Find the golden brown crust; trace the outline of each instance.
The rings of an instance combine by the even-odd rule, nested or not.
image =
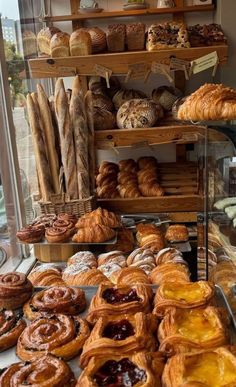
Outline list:
[[[41,29],[37,35],[37,43],[39,52],[42,54],[50,55],[51,54],[50,47],[50,43],[52,36],[56,33],[60,32],[60,30],[58,28],[54,27],[46,27],[42,29]]]
[[[99,208],[89,213],[84,215],[80,218],[76,224],[76,228],[87,227],[96,225],[100,225],[112,228],[115,228],[120,227],[121,224],[120,219],[116,214],[105,209]]]
[[[143,269],[136,267],[130,266],[124,268],[120,271],[116,273],[114,273],[111,277],[112,282],[118,285],[119,286],[132,285],[141,284],[146,285],[144,284],[150,285],[150,281],[148,276]]]
[[[0,310],[0,352],[4,351],[16,345],[18,339],[21,333],[22,333],[26,326],[26,324],[19,314],[18,315],[12,311],[3,309],[4,310]]]
[[[161,264],[154,268],[150,274],[150,279],[153,284],[160,285],[165,282],[176,282],[174,281],[181,282],[189,282],[190,280],[190,274],[187,266],[184,262],[184,264],[171,262],[168,262]]]
[[[148,275],[149,275],[152,270],[156,267],[155,262],[155,258],[153,253],[151,250],[147,249],[137,248],[139,249],[136,249],[128,256],[127,261],[127,265],[131,267],[137,267],[141,269]]]
[[[79,251],[68,259],[67,263],[68,267],[70,265],[82,264],[82,263],[91,267],[92,268],[96,268],[98,264],[95,256],[92,252],[88,251]]]
[[[78,229],[77,233],[73,236],[72,240],[77,243],[100,243],[111,240],[115,237],[116,233],[112,228],[103,225],[97,224],[93,225]]]
[[[187,227],[184,225],[178,224],[180,225],[173,225],[169,226],[166,232],[165,237],[168,241],[173,242],[178,242],[187,241],[189,237],[189,235]]]
[[[2,308],[10,310],[11,309],[16,309],[20,307],[30,298],[33,291],[33,287],[31,283],[23,273],[15,272],[11,272],[13,273],[8,273],[0,275],[0,309]]]
[[[184,265],[185,261],[183,259],[182,253],[177,249],[168,247],[161,250],[160,250],[156,256],[156,264],[157,266],[161,264],[169,262],[178,263],[183,263]]]
[[[61,228],[53,226],[54,227],[47,228],[45,232],[45,237],[49,244],[50,243],[61,243],[68,242],[71,237],[71,230],[67,230],[66,228]]]
[[[110,283],[110,282],[107,278],[101,271],[96,268],[91,269],[90,267],[82,264],[78,265],[74,264],[76,265],[71,265],[66,268],[64,272],[62,277],[66,284],[70,286],[90,286],[99,285],[102,283]]]
[[[54,267],[48,267],[48,265],[44,266],[43,264],[35,269],[30,273],[28,277],[34,286],[61,286],[65,285],[64,281],[62,280],[62,276],[61,272],[58,268]]]
[[[56,32],[52,37],[50,41],[50,52],[52,57],[66,57],[70,56],[70,52],[69,45],[70,35],[66,33],[62,32]]]
[[[92,53],[92,42],[91,37],[89,33],[83,30],[78,29],[71,34],[69,43],[70,45],[70,55],[73,56],[78,56],[91,55]]]
[[[113,263],[117,264],[121,267],[125,267],[126,265],[126,259],[124,255],[121,251],[113,250],[112,251],[98,255],[98,267],[109,263]]]
[[[124,253],[129,253],[132,251],[133,251],[135,244],[134,236],[132,230],[130,230],[126,228],[123,227],[122,229],[118,230],[117,237],[117,242],[111,246],[107,245],[106,247],[106,251],[116,250],[120,251]]]
[[[155,197],[164,196],[165,193],[163,188],[157,183],[153,184],[154,183],[146,183],[142,184],[139,184],[139,188],[141,193],[144,197]]]
[[[148,249],[155,253],[159,251],[165,247],[165,243],[164,238],[161,231],[158,227],[153,224],[144,224],[140,223],[140,224],[136,226],[137,232],[136,236],[139,246],[144,249]]]

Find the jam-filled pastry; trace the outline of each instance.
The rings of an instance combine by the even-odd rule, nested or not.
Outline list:
[[[189,235],[187,227],[184,225],[179,224],[177,225],[178,224],[169,226],[166,232],[165,237],[167,241],[172,242],[181,242],[186,241],[189,239]]]
[[[22,386],[47,387],[74,387],[76,383],[75,377],[69,366],[62,360],[50,355],[45,356],[30,363],[28,362],[21,362],[13,364],[6,369],[0,376],[0,387],[10,387],[14,386],[18,387]]]
[[[34,320],[39,317],[43,314],[47,313],[54,314],[77,315],[85,310],[86,304],[85,294],[83,290],[78,288],[72,288],[64,286],[55,286],[48,289],[35,293],[29,301],[25,304],[23,308],[24,314],[28,320]]]
[[[190,273],[189,272],[188,267],[185,262],[182,264],[180,263],[168,262],[160,265],[153,269],[149,276],[152,283],[158,285],[159,285],[165,282],[189,282]]]
[[[106,353],[106,356],[111,356],[117,353],[130,354],[144,350],[152,352],[156,350],[157,346],[157,342],[154,335],[157,329],[157,320],[153,314],[145,314],[141,312],[134,314],[129,314],[117,316],[109,316],[109,315],[99,318],[94,327],[90,336],[83,347],[83,351],[80,357],[80,363],[83,369],[87,365],[91,357],[102,358]]]
[[[91,269],[90,266],[83,264],[75,264],[67,267],[64,271],[62,277],[66,284],[70,286],[80,286],[84,285],[85,286],[89,286],[98,285],[102,283],[108,283],[110,282],[106,276],[99,270],[96,268]]]
[[[67,360],[74,358],[79,353],[90,333],[88,325],[86,321],[76,316],[68,316],[60,314],[52,315],[42,316],[32,322],[22,333],[18,340],[17,347],[17,356],[24,361],[32,361],[48,354],[50,354],[62,359]]]
[[[219,348],[200,352],[193,354],[190,353],[177,355],[170,358],[164,369],[162,380],[162,386],[167,387],[198,387],[232,387],[236,386],[236,358],[230,351],[220,346]]]
[[[115,263],[119,265],[121,267],[126,267],[126,259],[123,253],[123,252],[115,250],[109,252],[101,254],[98,257],[98,266],[100,266],[109,263]]]
[[[216,308],[209,306],[205,308],[186,309],[170,308],[160,324],[158,331],[158,337],[160,344],[159,350],[169,356],[172,356],[179,353],[194,352],[214,348],[228,344],[226,330],[222,323],[219,313]]]
[[[12,347],[17,343],[18,338],[23,331],[25,329],[26,325],[25,321],[21,318],[21,314],[18,314],[10,310],[7,310],[3,309],[1,310],[0,311],[0,352]]]
[[[78,264],[83,263],[90,266],[92,268],[96,268],[97,266],[97,260],[95,256],[92,252],[88,251],[80,251],[78,252],[68,259],[67,264],[67,265]]]
[[[151,355],[144,352],[139,352],[132,355],[121,355],[115,354],[107,357],[105,353],[103,358],[98,358],[94,357],[89,361],[88,365],[82,373],[77,382],[76,387],[97,387],[95,386],[112,387],[116,386],[119,387],[161,387],[159,376],[158,378],[158,373],[154,373],[152,366],[152,359]]]
[[[185,264],[182,253],[178,250],[179,249],[169,247],[161,250],[156,254],[156,258],[155,258],[157,266],[164,263],[171,262],[176,263],[180,263]]]
[[[16,309],[22,306],[31,296],[33,291],[33,287],[31,282],[27,278],[25,274],[18,272],[11,272],[4,274],[0,275],[0,308],[9,309]]]
[[[149,284],[150,286],[150,281],[148,276],[143,269],[136,267],[131,266],[124,268],[120,271],[116,273],[114,273],[111,277],[111,281],[119,286],[129,285],[144,284]]]
[[[28,225],[18,231],[17,231],[16,235],[19,240],[23,243],[29,243],[27,244],[33,243],[37,243],[43,240],[44,239],[45,229],[45,228],[43,224],[35,224],[31,225]]]
[[[65,283],[62,279],[62,274],[61,269],[53,264],[43,264],[39,266],[32,270],[28,277],[34,286],[58,286],[65,285]]]
[[[153,313],[160,317],[164,316],[166,312],[170,307],[174,307],[184,309],[188,309],[195,308],[207,305],[211,300],[214,294],[214,287],[209,283],[205,281],[199,281],[194,283],[190,282],[164,282],[157,290],[154,300],[154,306]]]
[[[137,267],[143,270],[144,270],[147,275],[156,267],[154,254],[151,250],[147,249],[137,248],[139,249],[136,249],[128,256],[127,261],[127,265],[131,267]]]
[[[119,217],[114,213],[107,210],[99,207],[95,210],[91,212],[80,217],[76,225],[77,228],[89,227],[97,225],[101,225],[112,228],[117,228],[121,226],[121,222]]]
[[[98,289],[97,294],[92,298],[89,309],[88,314],[86,318],[88,322],[93,324],[101,317],[109,315],[120,316],[128,313],[129,314],[139,312],[150,312],[150,304],[153,296],[152,289],[149,287],[144,285],[126,286],[119,287],[117,286],[101,285]]]

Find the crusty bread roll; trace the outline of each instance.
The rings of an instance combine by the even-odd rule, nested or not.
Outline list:
[[[92,54],[92,42],[91,37],[89,33],[81,29],[78,29],[71,34],[70,41],[70,55],[73,56],[83,56]]]
[[[146,128],[154,126],[156,122],[160,117],[158,113],[156,104],[152,101],[147,100],[143,99],[132,99],[132,100],[125,102],[119,109],[117,113],[117,124],[119,128],[127,128],[125,129],[134,128]]]
[[[41,29],[37,35],[37,40],[38,50],[40,54],[44,54],[49,55],[51,54],[50,47],[50,43],[52,36],[56,33],[60,32],[60,29],[59,29],[55,27],[46,27],[42,29]]]
[[[59,33],[54,34],[50,42],[50,52],[52,57],[66,57],[70,56],[70,46],[69,48],[70,35],[66,33],[61,32],[57,32]]]

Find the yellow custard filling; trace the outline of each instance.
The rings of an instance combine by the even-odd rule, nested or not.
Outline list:
[[[194,302],[203,300],[205,295],[205,289],[201,285],[196,282],[197,283],[183,283],[185,284],[178,283],[177,286],[174,282],[172,283],[168,283],[164,286],[163,287],[163,293],[165,298],[179,301]]]
[[[225,357],[217,355],[218,354],[211,352],[213,353],[207,353],[203,355],[195,356],[189,358],[185,365],[185,369],[183,377],[183,382],[200,382],[205,384],[210,387],[221,387],[234,382],[236,386],[236,367],[231,361],[231,360]]]

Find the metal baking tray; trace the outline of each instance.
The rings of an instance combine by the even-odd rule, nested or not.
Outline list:
[[[48,245],[52,246],[59,245],[67,245],[84,246],[91,246],[110,245],[115,244],[117,241],[117,232],[116,235],[113,239],[104,242],[98,243],[88,243],[90,242],[82,243],[77,243],[72,241],[68,242],[62,242],[50,243],[46,240],[44,240],[40,242],[35,243],[31,243],[31,245]],[[17,243],[25,245],[28,245],[28,243],[23,243],[25,242],[18,241]]]
[[[217,306],[225,308],[230,318],[231,323],[230,328],[230,345],[236,345],[236,323],[233,314],[229,305],[222,289],[217,285],[215,285],[215,301]],[[0,354],[0,369],[7,367],[12,364],[21,361],[16,355],[15,350],[16,346],[10,349],[1,353]],[[89,307],[92,297],[97,293],[97,287],[91,286],[80,286],[80,288],[84,290],[86,295],[87,304]],[[79,367],[79,355],[72,360],[67,362],[71,368],[74,373],[76,378],[78,378],[82,371]],[[85,317],[87,313],[87,308],[86,311],[80,314],[80,317]],[[41,290],[44,288],[35,288],[35,292]],[[155,293],[156,285],[152,286]]]

